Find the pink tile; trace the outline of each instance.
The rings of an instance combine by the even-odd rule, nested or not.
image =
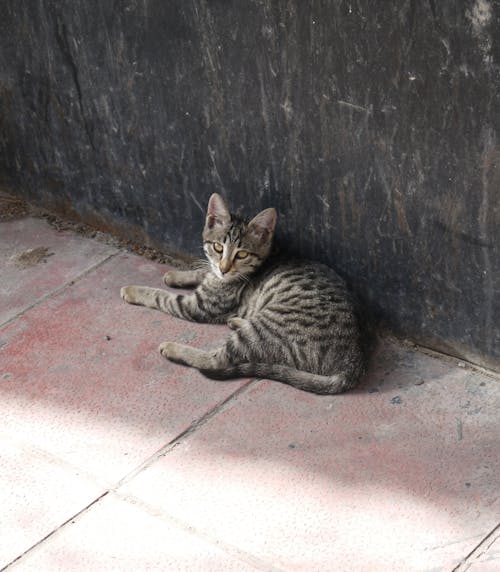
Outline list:
[[[208,380],[196,371],[173,364],[162,358],[157,349],[160,343],[167,340],[185,341],[198,346],[216,346],[228,332],[227,328],[189,323],[150,309],[128,305],[119,298],[120,287],[129,283],[160,284],[164,267],[132,255],[120,254],[55,296],[51,297],[0,330],[0,413],[3,429],[109,481],[119,479],[240,387],[243,381],[223,383]]]
[[[250,558],[242,554],[239,558],[181,528],[159,515],[149,514],[139,506],[108,496],[92,507],[74,522],[69,524],[17,563],[12,569],[18,571],[55,572],[60,571],[83,572],[104,570],[109,571],[152,571],[221,572],[226,571],[245,572],[257,569],[246,560]]]
[[[58,232],[50,227],[46,221],[41,219],[24,218],[19,220],[4,222],[0,222],[0,324],[4,323],[34,303],[80,275],[106,258],[117,250],[102,243],[67,232]],[[46,247],[50,256],[23,268],[16,264],[16,257],[28,250],[42,247]]]
[[[202,530],[287,570],[385,571],[390,570],[451,570],[492,529],[498,517],[497,501],[500,467],[498,452],[498,409],[500,389],[496,381],[431,358],[387,344],[378,353],[370,376],[358,390],[338,396],[317,397],[273,382],[260,382],[199,430],[121,489]]]
[[[12,440],[0,432],[0,568],[2,568],[60,526],[67,520],[87,506],[103,492],[101,488],[81,474],[78,469],[69,467],[61,463],[49,454]]]

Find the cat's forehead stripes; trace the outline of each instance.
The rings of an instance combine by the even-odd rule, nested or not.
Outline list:
[[[236,222],[232,222],[224,238],[224,243],[228,242],[235,245],[235,246],[240,247],[242,238],[244,231],[243,223],[234,221]]]

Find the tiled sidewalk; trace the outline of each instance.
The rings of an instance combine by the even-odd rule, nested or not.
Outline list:
[[[44,220],[27,218],[0,224],[0,569],[19,571],[159,570],[214,571],[231,570],[376,571],[500,570],[499,491],[500,458],[499,381],[452,362],[439,360],[386,341],[380,344],[369,374],[358,389],[339,396],[319,397],[267,380],[209,381],[196,371],[169,363],[156,350],[161,341],[176,340],[204,347],[218,346],[227,328],[188,323],[144,308],[127,305],[120,300],[119,287],[132,283],[160,285],[164,267],[90,239],[50,228]],[[36,247],[40,256],[19,256]]]

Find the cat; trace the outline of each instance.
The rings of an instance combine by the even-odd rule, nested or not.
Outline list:
[[[213,351],[205,351],[174,342],[163,342],[159,348],[162,355],[171,361],[199,369],[206,376],[213,379],[226,379],[249,376],[276,380],[306,391],[322,394],[336,394],[354,387],[365,369],[365,361],[361,341],[361,331],[352,299],[343,280],[329,267],[319,263],[290,258],[273,252],[273,240],[277,217],[275,208],[265,209],[248,222],[230,213],[222,197],[214,193],[209,200],[203,236],[203,247],[208,263],[204,268],[185,271],[173,270],[165,273],[164,282],[171,287],[195,287],[194,292],[185,295],[143,286],[128,286],[121,289],[121,296],[126,302],[161,310],[179,318],[198,322],[227,323],[232,330],[224,345]]]

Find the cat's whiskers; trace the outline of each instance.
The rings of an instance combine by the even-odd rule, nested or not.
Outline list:
[[[246,283],[246,284],[250,284],[250,278],[242,273],[238,271],[234,272],[236,273],[238,279]]]
[[[192,269],[196,270],[203,269],[211,268],[211,264],[208,260],[204,259],[199,259],[194,263],[192,265]]]

